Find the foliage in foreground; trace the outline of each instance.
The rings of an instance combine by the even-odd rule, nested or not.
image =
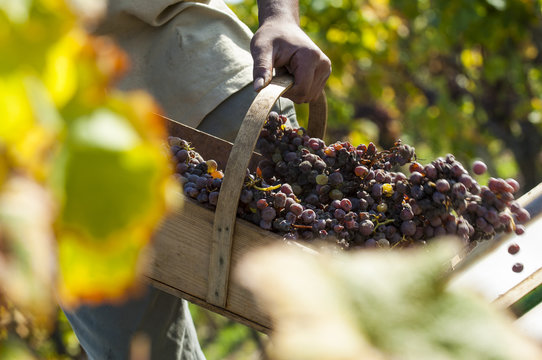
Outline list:
[[[278,246],[257,250],[245,258],[238,269],[237,276],[255,295],[260,304],[270,312],[274,327],[271,337],[271,359],[372,359],[376,360],[393,359],[409,360],[436,359],[444,360],[477,359],[541,359],[541,349],[514,329],[510,318],[466,291],[459,292],[446,289],[447,263],[459,249],[447,242],[440,242],[427,249],[413,249],[398,251],[364,251],[356,253],[333,252],[321,250],[316,254],[295,247],[287,248]]]
[[[30,332],[16,331],[19,322],[33,328],[38,332],[50,331],[56,315],[56,294],[66,306],[74,306],[82,302],[110,301],[125,296],[127,292],[136,289],[143,264],[142,255],[153,230],[166,210],[166,193],[170,179],[170,165],[161,148],[166,133],[161,120],[155,113],[159,111],[152,99],[144,93],[123,93],[113,90],[113,82],[127,65],[124,55],[107,39],[91,37],[83,29],[67,3],[62,0],[30,0],[18,2],[0,2],[0,46],[6,55],[0,59],[0,199],[0,305],[2,338],[8,335],[26,339]],[[2,351],[18,351],[14,342],[0,344]]]

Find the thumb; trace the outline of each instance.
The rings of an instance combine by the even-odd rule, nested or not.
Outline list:
[[[251,44],[251,52],[254,62],[253,72],[254,84],[254,88],[256,92],[268,85],[271,80],[272,76],[273,62],[273,49],[271,44],[265,45],[260,44],[257,40],[253,38],[253,42]]]

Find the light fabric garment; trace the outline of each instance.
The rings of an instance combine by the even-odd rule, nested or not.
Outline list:
[[[197,127],[205,116],[219,104],[231,95],[252,82],[252,66],[253,62],[250,52],[250,41],[252,34],[249,28],[238,19],[222,0],[183,1],[173,0],[110,0],[106,17],[100,26],[96,29],[96,33],[112,36],[131,58],[131,70],[118,86],[123,89],[143,88],[150,92],[162,106],[166,115],[193,127]]]

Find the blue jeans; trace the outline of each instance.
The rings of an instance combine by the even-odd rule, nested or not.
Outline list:
[[[151,343],[151,360],[204,360],[205,358],[200,348],[193,322],[185,301],[149,286],[145,295],[118,305],[82,306],[72,312],[64,311],[80,343],[88,356],[89,360],[130,360],[130,346],[133,336],[141,333],[146,335]],[[198,129],[227,140],[233,141],[245,115],[256,94],[253,90],[251,84],[231,96],[206,116]],[[288,117],[293,126],[297,126],[294,104],[289,100],[282,99],[273,109]]]
[[[151,359],[172,360],[204,360],[205,358],[200,348],[192,319],[189,312],[187,302],[149,286],[146,293],[143,297],[132,299],[120,305],[81,306],[74,312],[64,311],[89,359],[90,360],[119,360],[130,359],[130,346],[133,336],[137,334],[146,335],[151,342]]]

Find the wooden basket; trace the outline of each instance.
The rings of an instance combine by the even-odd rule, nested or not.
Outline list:
[[[282,241],[282,237],[236,217],[238,200],[247,168],[251,159],[254,165],[259,158],[253,152],[259,133],[270,110],[276,101],[292,84],[291,77],[283,76],[276,78],[258,94],[246,115],[234,144],[225,141],[172,121],[168,124],[170,134],[191,141],[204,159],[215,159],[226,173],[221,189],[216,212],[211,211],[184,195],[178,194],[183,200],[182,208],[167,217],[155,236],[152,265],[146,275],[154,286],[178,297],[186,299],[209,310],[223,315],[262,332],[269,332],[271,324],[266,312],[259,308],[252,295],[235,280],[229,278],[230,269],[236,265],[241,257],[255,248]],[[537,265],[538,270],[531,274],[525,274],[518,278],[517,284],[495,298],[486,299],[502,307],[509,307],[524,298],[531,292],[540,287],[542,280],[542,263]],[[455,274],[474,266],[483,256],[492,256],[496,248],[510,239],[509,234],[483,243],[465,256],[456,256],[452,261]],[[323,138],[327,119],[327,107],[324,93],[318,100],[310,105],[308,133],[316,137]],[[542,221],[542,183],[517,201],[529,210],[533,218],[529,224]]]
[[[184,199],[182,208],[167,218],[155,236],[152,267],[147,275],[154,286],[174,295],[181,297],[210,310],[224,315],[260,331],[267,332],[270,328],[269,318],[258,307],[250,293],[229,277],[230,270],[244,254],[255,248],[281,240],[279,236],[236,217],[237,207],[242,186],[259,134],[272,107],[280,96],[294,83],[290,76],[279,76],[258,93],[246,115],[233,145],[225,141],[171,121],[169,125],[170,134],[190,141],[205,159],[215,159],[221,166],[226,162],[225,173],[215,213],[178,193]],[[327,105],[324,92],[315,102],[309,105],[308,133],[323,139],[327,120]]]

